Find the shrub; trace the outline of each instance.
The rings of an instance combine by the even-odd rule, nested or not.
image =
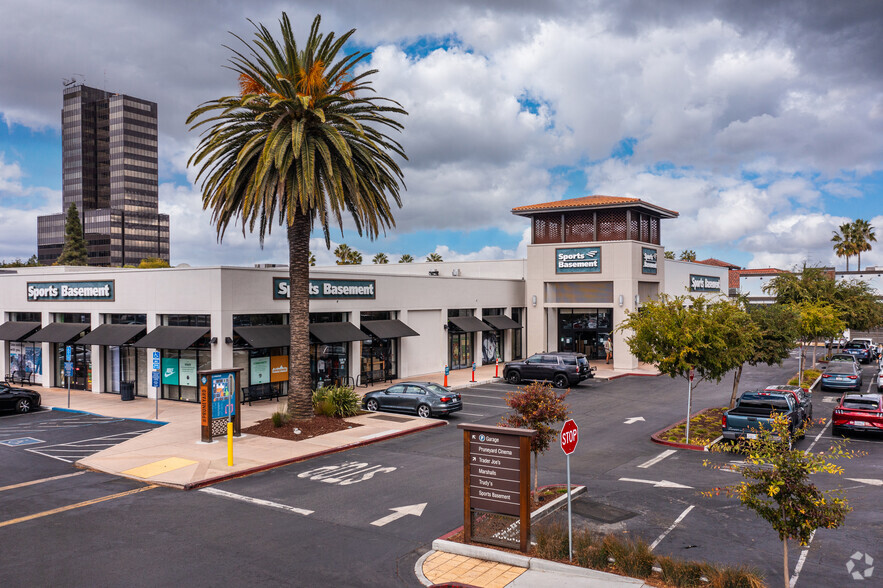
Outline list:
[[[706,565],[690,561],[685,561],[663,556],[658,556],[657,561],[662,571],[662,578],[665,582],[673,585],[679,588],[690,588],[700,586],[704,584],[702,578],[706,573]]]
[[[536,555],[541,558],[545,559],[554,560],[569,559],[568,542],[568,534],[562,523],[558,522],[552,522],[535,527],[534,535],[536,540]]]
[[[614,560],[615,569],[624,575],[639,578],[648,578],[652,573],[652,569],[655,557],[646,542],[639,539],[617,538],[611,534],[604,538],[604,543],[609,554]]]
[[[315,390],[312,397],[312,401],[314,412],[319,415],[341,418],[350,417],[359,414],[361,405],[361,399],[357,393],[351,388],[343,386],[328,386]]]
[[[705,571],[706,576],[709,580],[709,588],[764,588],[765,584],[762,576],[756,569],[745,566],[725,567],[721,566],[707,565]]]
[[[803,385],[808,386],[812,384],[821,374],[820,370],[810,369],[806,369],[803,373]],[[797,375],[787,382],[790,385],[801,385],[797,382],[799,382]]]
[[[609,553],[606,544],[601,537],[587,530],[574,532],[573,543],[573,552],[575,563],[580,566],[593,569],[604,570],[609,566]]]
[[[271,417],[274,427],[278,428],[284,425],[289,419],[289,415],[286,413],[277,411],[272,414]]]

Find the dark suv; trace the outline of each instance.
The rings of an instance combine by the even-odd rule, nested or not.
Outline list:
[[[522,361],[509,362],[504,369],[503,375],[507,382],[517,385],[523,380],[551,381],[556,388],[563,388],[576,385],[583,380],[594,377],[594,368],[590,367],[587,357],[583,353],[565,352],[549,352],[536,354]]]
[[[867,343],[863,341],[850,341],[842,350],[843,353],[847,353],[853,356],[854,358],[862,363],[869,363],[873,359],[873,355]]]

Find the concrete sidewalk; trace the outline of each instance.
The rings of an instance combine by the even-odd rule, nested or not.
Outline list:
[[[112,417],[158,421],[166,424],[143,435],[97,453],[77,462],[78,466],[158,484],[185,489],[206,485],[234,476],[250,473],[446,424],[445,420],[416,418],[405,415],[365,414],[345,420],[361,426],[300,441],[290,441],[246,434],[234,439],[234,466],[227,466],[227,450],[225,437],[206,444],[200,441],[200,405],[193,403],[139,398],[124,403],[118,395],[72,390],[69,409]],[[495,374],[503,375],[503,365],[477,367],[474,378],[471,370],[452,370],[448,377],[449,388],[458,389],[500,380]],[[242,427],[246,428],[286,408],[285,398],[242,405]],[[38,388],[46,408],[68,409],[68,392],[63,388]],[[596,378],[602,380],[628,375],[656,375],[655,370],[640,366],[637,370],[614,370],[604,364],[597,366]],[[443,371],[414,377],[408,380],[444,382]],[[401,379],[355,389],[360,394],[386,387]]]

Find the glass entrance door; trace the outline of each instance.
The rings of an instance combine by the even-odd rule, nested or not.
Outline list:
[[[472,339],[473,333],[449,332],[449,360],[451,369],[460,369],[471,368],[471,364],[473,360]]]

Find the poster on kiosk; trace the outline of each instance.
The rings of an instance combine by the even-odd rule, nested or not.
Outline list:
[[[241,419],[240,410],[241,394],[238,394],[241,368],[199,371],[198,376],[200,388],[201,420],[201,437],[203,442],[210,442],[214,436],[224,436],[226,429],[226,423],[231,420],[234,430],[234,436],[240,436],[240,423]]]

